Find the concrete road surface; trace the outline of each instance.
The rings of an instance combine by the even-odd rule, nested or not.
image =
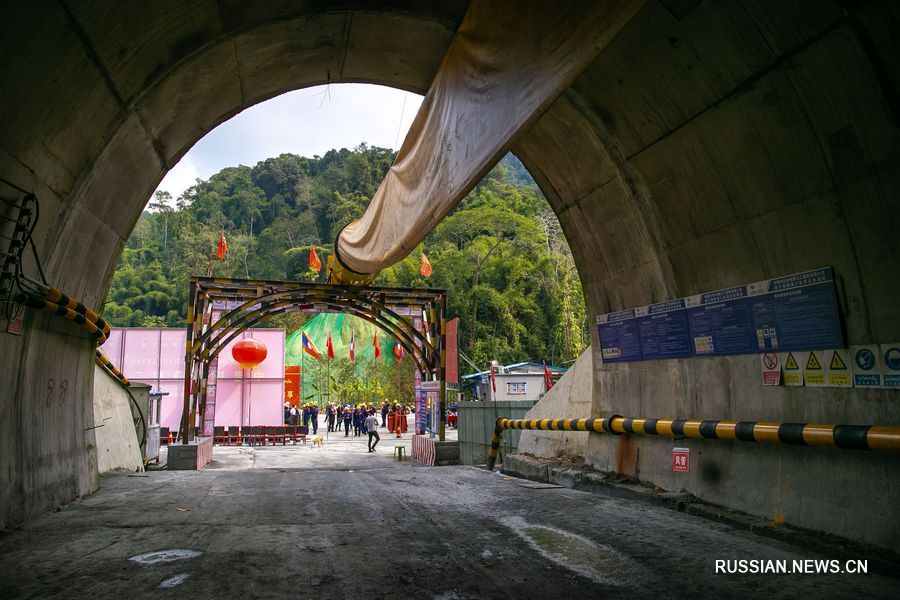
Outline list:
[[[204,472],[166,471],[104,477],[99,492],[0,536],[0,598],[341,598],[516,599],[769,597],[786,598],[900,598],[900,580],[873,574],[717,574],[716,560],[747,561],[726,563],[728,569],[831,569],[832,563],[812,562],[834,558],[700,518],[630,501],[515,479],[471,467],[429,467],[391,460],[395,440],[385,434],[376,454],[367,453],[364,439],[331,435],[322,449],[307,445],[262,448],[216,447],[214,462]]]

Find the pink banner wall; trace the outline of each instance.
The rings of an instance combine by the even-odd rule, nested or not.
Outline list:
[[[131,329],[126,331],[124,338],[124,357],[120,369],[130,380],[144,381],[150,379],[155,380],[159,379],[160,341],[160,329]]]
[[[283,406],[282,402],[283,388],[283,380],[257,380],[255,377],[252,383],[248,380],[219,380],[218,385],[215,426],[243,425],[283,425]]]
[[[231,354],[231,348],[242,339],[256,339],[265,345],[267,349],[267,357],[253,372],[253,379],[283,379],[285,332],[281,330],[253,330],[245,332],[227,345],[225,349],[219,354],[218,369],[219,380],[226,379],[238,379],[242,378],[241,370]]]
[[[180,423],[183,407],[183,379],[179,380],[163,380],[154,386],[154,391],[168,392],[168,395],[163,397],[161,401],[160,426],[169,427],[173,432],[180,429]],[[153,384],[149,381],[145,383]]]
[[[119,328],[112,328],[107,340],[100,349],[113,363],[116,367],[121,368],[122,362],[122,348],[124,336],[124,331]]]
[[[242,411],[244,410],[242,393],[245,393],[245,387],[241,381],[222,381],[220,380],[217,385],[217,391],[215,425],[220,426],[243,425],[247,423],[246,418],[242,416]]]
[[[234,340],[219,354],[215,425],[220,426],[243,425],[283,425],[283,379],[285,330],[250,330],[244,332]],[[232,346],[241,340],[255,338],[267,347],[267,357],[256,369],[243,371],[232,357],[231,350]]]
[[[215,425],[227,426],[238,425],[281,425],[283,421],[282,405],[285,331],[273,329],[244,331],[219,354],[215,415]],[[162,399],[160,413],[160,425],[175,430],[179,429],[183,405],[183,383],[186,330],[176,329],[112,328],[109,338],[100,350],[130,379],[151,385],[153,391],[169,392]],[[267,357],[257,369],[245,372],[252,375],[252,393],[250,377],[246,377],[231,356],[231,346],[246,337],[260,340],[267,348]]]
[[[161,346],[159,370],[159,375],[160,379],[183,379],[185,366],[184,362],[186,334],[184,330],[161,330]]]

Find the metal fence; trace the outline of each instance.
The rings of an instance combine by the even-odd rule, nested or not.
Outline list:
[[[459,443],[460,463],[465,465],[486,464],[487,455],[497,416],[507,416],[513,419],[522,419],[537,401],[513,401],[481,402],[458,402]],[[521,432],[512,430],[505,433],[501,453],[515,453],[518,445]]]

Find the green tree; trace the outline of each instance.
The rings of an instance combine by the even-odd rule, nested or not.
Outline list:
[[[156,195],[140,218],[125,246],[111,284],[103,315],[116,326],[181,326],[186,313],[189,278],[204,275],[324,282],[325,274],[307,268],[309,247],[313,244],[325,264],[340,228],[362,215],[395,157],[393,151],[362,144],[351,150],[338,149],[310,158],[285,153],[252,166],[227,167],[207,180],[199,180],[175,201],[163,191]],[[503,362],[544,359],[554,363],[575,359],[588,342],[584,299],[574,262],[556,217],[523,166],[510,154],[488,173],[411,256],[379,273],[376,284],[402,287],[431,286],[448,289],[449,317],[461,317],[460,348],[481,365],[493,359]],[[340,394],[357,399],[378,389],[386,395],[406,394],[412,371],[398,382],[390,360],[366,365],[359,361],[354,367],[356,387],[341,388]],[[269,321],[270,326],[283,326],[291,332],[309,319],[306,313],[288,313]],[[427,253],[434,269],[430,280],[419,275],[419,250]],[[225,260],[214,258],[215,245],[223,232],[229,242]]]

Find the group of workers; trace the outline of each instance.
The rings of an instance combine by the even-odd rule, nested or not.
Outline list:
[[[354,408],[349,404],[337,404],[330,401],[325,408],[326,421],[329,432],[339,432],[342,424],[345,433],[345,437],[349,437],[352,426],[354,437],[362,436],[368,433],[373,422],[377,425],[376,408],[374,404],[357,404]],[[302,425],[309,428],[313,434],[317,434],[319,411],[318,405],[313,401],[300,406],[285,402],[284,407],[284,424],[295,426]],[[381,403],[380,411],[382,419],[381,426],[386,428],[388,424],[388,415],[392,413],[397,422],[405,425],[405,416],[410,413],[408,408],[397,402],[392,403],[386,401]],[[375,421],[369,420],[367,426],[367,419],[371,415]],[[401,426],[401,430],[405,430],[406,426]]]
[[[284,407],[284,422],[286,425],[297,426],[302,425],[311,429],[313,434],[317,434],[319,409],[317,404],[312,401],[301,406],[295,405],[285,402]]]

